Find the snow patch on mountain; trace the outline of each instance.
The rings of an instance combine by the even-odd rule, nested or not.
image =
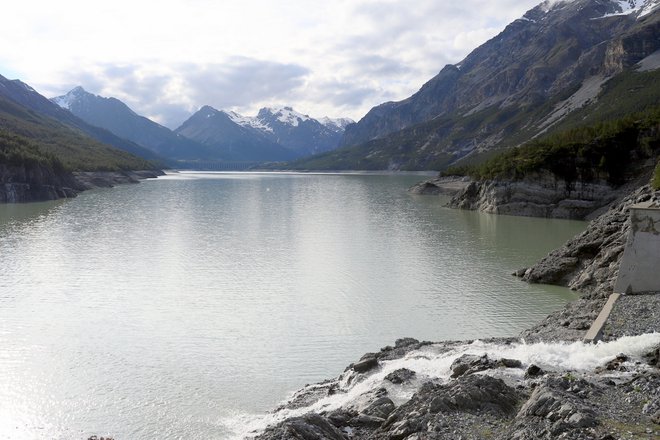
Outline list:
[[[295,110],[291,107],[285,107],[277,108],[265,107],[260,110],[257,116],[245,116],[233,111],[223,111],[233,122],[244,127],[249,127],[266,132],[273,133],[274,129],[270,124],[274,122],[279,123],[293,127],[298,127],[302,122],[309,121],[315,121],[331,130],[335,132],[343,131],[347,125],[355,122],[351,119],[347,118],[334,118],[325,117],[318,119],[313,118],[308,115],[303,114]]]
[[[336,130],[343,130],[350,124],[356,122],[349,118],[335,118],[323,117],[318,120],[321,124],[331,129]]]
[[[51,101],[53,102],[62,108],[67,110],[71,110],[71,105],[75,102],[80,99],[81,96],[87,93],[81,86],[77,86],[66,94],[65,95],[52,98]]]
[[[566,3],[571,3],[575,1],[576,0],[547,0],[542,3],[538,6],[545,12],[549,12],[557,7]]]
[[[255,129],[272,133],[273,129],[262,121],[257,117],[252,117],[240,115],[239,113],[232,111],[224,111],[225,114],[235,123],[241,126],[246,127],[251,127]]]
[[[302,122],[307,121],[313,119],[306,115],[305,115],[296,111],[291,107],[284,107],[275,109],[273,108],[268,108],[264,109],[272,114],[280,122],[284,124],[289,125],[296,127]]]
[[[592,19],[596,20],[609,17],[630,15],[639,18],[646,16],[657,9],[660,4],[660,0],[611,0],[603,2],[608,5],[609,13]],[[536,23],[539,20],[545,20],[548,13],[574,5],[574,7],[581,9],[591,0],[545,0],[536,8],[528,12],[518,20],[528,21]]]
[[[29,92],[33,93],[37,93],[36,90],[27,84],[19,80],[13,80],[22,86],[23,88]]]
[[[602,18],[614,16],[635,15],[640,18],[652,12],[660,4],[660,0],[615,0],[613,2],[617,11],[603,16]]]

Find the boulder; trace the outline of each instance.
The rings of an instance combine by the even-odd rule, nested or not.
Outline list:
[[[531,378],[541,376],[546,373],[541,369],[541,368],[534,364],[531,364],[527,369],[525,375],[526,378]]]
[[[386,419],[395,409],[395,405],[391,399],[387,397],[380,397],[373,402],[366,408],[362,412],[362,414],[382,419]]]
[[[402,384],[410,381],[416,374],[414,371],[405,368],[401,368],[394,371],[386,375],[384,379],[394,384]]]
[[[367,353],[357,362],[352,365],[353,370],[359,373],[364,373],[375,368],[379,365],[375,354],[371,353]]]
[[[455,360],[452,364],[450,368],[452,371],[451,377],[456,378],[468,374],[493,368],[496,366],[495,362],[489,359],[487,355],[478,356],[476,355],[464,354]]]
[[[280,440],[284,439],[297,440],[346,440],[344,434],[327,419],[320,415],[311,413],[300,417],[291,418],[273,427],[269,428],[255,439],[259,440]]]

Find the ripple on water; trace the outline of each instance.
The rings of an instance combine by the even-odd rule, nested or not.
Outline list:
[[[405,335],[430,340],[458,339],[515,334],[573,297],[567,290],[524,284],[507,274],[532,262],[584,228],[584,223],[500,217],[445,209],[439,198],[412,197],[404,191],[419,177],[359,175],[207,174],[196,173],[84,193],[74,200],[0,209],[0,313],[0,438],[81,438],[93,434],[135,439],[197,437],[230,438],[227,417],[263,413],[300,386],[340,373],[348,363]]]

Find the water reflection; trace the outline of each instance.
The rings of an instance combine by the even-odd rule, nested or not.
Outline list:
[[[119,438],[186,438],[227,436],[221,420],[235,413],[249,414],[270,409],[289,392],[303,385],[335,374],[359,356],[404,336],[435,340],[514,334],[570,298],[570,291],[527,285],[508,275],[511,270],[531,263],[583,228],[584,223],[496,217],[444,208],[441,198],[411,196],[404,191],[419,178],[414,176],[231,174],[184,174],[133,185],[83,193],[76,199],[42,206],[22,205],[0,227],[0,370],[0,437],[67,438],[107,433]]]

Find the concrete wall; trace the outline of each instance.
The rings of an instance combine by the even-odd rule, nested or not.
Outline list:
[[[660,208],[652,207],[650,203],[644,203],[631,206],[631,228],[621,264],[614,292],[626,294],[649,292],[660,292]]]

